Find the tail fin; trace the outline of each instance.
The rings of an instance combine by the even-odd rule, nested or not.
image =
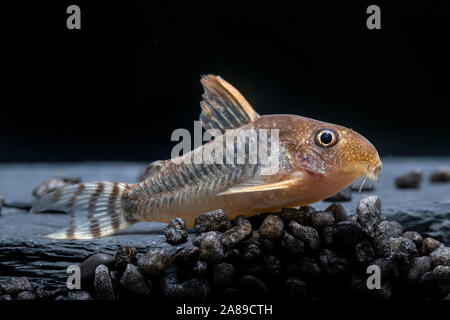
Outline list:
[[[35,201],[30,212],[40,212],[48,210],[63,211],[68,213],[72,218],[68,228],[46,236],[47,238],[56,239],[91,239],[106,236],[128,227],[134,222],[128,221],[124,212],[121,199],[123,194],[128,190],[130,185],[125,183],[109,182],[90,182],[71,185],[55,191]]]

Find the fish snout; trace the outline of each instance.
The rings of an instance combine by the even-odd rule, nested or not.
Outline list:
[[[382,168],[382,163],[375,147],[363,136],[353,131],[347,132],[346,141],[343,152],[347,157],[348,161],[346,163],[357,176],[364,175],[372,180],[377,180]]]
[[[374,181],[378,179],[380,173],[382,168],[382,163],[378,158],[378,163],[373,166],[369,166],[366,174],[369,179],[374,180]]]
[[[363,138],[364,145],[360,149],[360,160],[362,160],[362,163],[366,163],[365,169],[363,173],[366,177],[374,181],[376,181],[382,169],[382,163],[380,159],[379,155],[375,147],[367,140]]]

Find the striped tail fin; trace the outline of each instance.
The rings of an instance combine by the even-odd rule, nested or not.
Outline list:
[[[122,195],[128,191],[130,185],[125,183],[109,182],[90,182],[71,185],[55,191],[35,201],[30,212],[40,212],[49,210],[62,211],[68,213],[71,217],[69,227],[53,234],[46,235],[45,237],[53,239],[92,239],[109,235],[126,228],[130,226],[134,222],[128,220],[122,205]]]

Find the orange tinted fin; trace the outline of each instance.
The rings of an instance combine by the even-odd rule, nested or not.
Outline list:
[[[262,183],[258,180],[253,180],[237,185],[222,192],[216,195],[220,196],[235,194],[239,194],[253,192],[260,192],[287,189],[299,183],[301,179],[295,178],[291,178],[293,179],[289,179],[277,182],[271,183]]]
[[[201,106],[202,111],[200,117],[205,129],[218,129],[223,132],[227,129],[235,129],[251,122],[260,117],[238,90],[219,76],[211,75],[204,75],[200,78],[204,89],[202,97]]]

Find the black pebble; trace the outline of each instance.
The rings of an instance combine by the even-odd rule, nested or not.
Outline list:
[[[235,269],[233,265],[228,263],[220,263],[222,264],[217,264],[214,268],[213,276],[213,280],[216,285],[223,286],[228,286],[232,283],[233,277],[235,273]]]
[[[128,264],[132,264],[136,265],[137,261],[137,251],[134,247],[126,246],[121,246],[116,253],[115,258],[115,266],[116,270],[120,272],[121,274],[125,271],[126,267]]]
[[[98,253],[92,255],[82,262],[80,266],[82,284],[86,283],[92,284],[95,274],[96,268],[100,265],[104,265],[110,269],[114,267],[115,261],[115,257],[109,254],[103,253]]]
[[[240,282],[240,287],[243,292],[257,296],[264,296],[268,294],[268,290],[264,282],[257,278],[253,276],[249,275],[245,275],[240,278],[239,284]]]
[[[336,224],[333,229],[333,241],[337,248],[346,251],[352,251],[356,244],[362,239],[364,235],[364,231],[362,227],[357,223],[349,221],[343,221]]]

